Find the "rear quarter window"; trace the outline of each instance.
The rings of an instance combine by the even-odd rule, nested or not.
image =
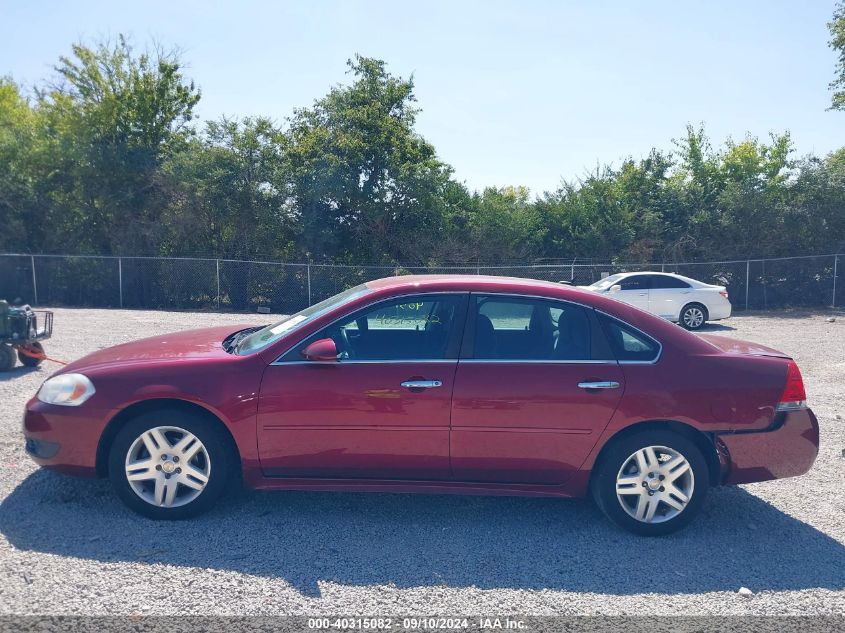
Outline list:
[[[652,338],[631,326],[605,314],[597,313],[603,329],[606,335],[612,351],[618,361],[652,362],[657,360],[660,352],[660,344]]]
[[[651,284],[651,289],[687,289],[691,287],[688,283],[678,278],[660,275],[656,275],[652,277]]]

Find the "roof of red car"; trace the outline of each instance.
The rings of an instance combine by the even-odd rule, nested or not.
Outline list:
[[[427,274],[425,275],[409,275],[390,277],[369,281],[365,285],[372,289],[378,289],[429,286],[456,286],[464,289],[481,288],[488,288],[492,286],[501,286],[505,288],[549,288],[558,290],[562,288],[571,287],[563,284],[547,281],[525,278],[468,274]]]
[[[464,274],[441,274],[437,275],[411,275],[391,277],[365,282],[367,287],[380,294],[401,294],[403,290],[424,288],[433,292],[455,290],[482,292],[497,292],[528,294],[535,292],[540,295],[578,302],[601,309],[659,338],[662,344],[674,340],[688,350],[703,353],[712,352],[715,347],[666,320],[605,295],[571,285],[526,278]]]

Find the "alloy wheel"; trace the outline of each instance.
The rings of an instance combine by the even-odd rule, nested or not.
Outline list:
[[[651,524],[669,521],[683,512],[693,495],[694,489],[694,473],[688,461],[679,451],[663,446],[648,446],[636,451],[627,458],[618,472],[616,480],[616,495],[620,504],[627,514],[638,521]]]
[[[699,308],[695,306],[685,309],[683,316],[683,323],[689,328],[694,329],[700,327],[705,320],[703,311]]]
[[[211,462],[205,446],[195,435],[179,427],[160,426],[144,431],[131,445],[125,458],[125,474],[130,487],[143,500],[153,506],[171,508],[182,506],[192,502],[202,493],[208,483],[211,472]]]

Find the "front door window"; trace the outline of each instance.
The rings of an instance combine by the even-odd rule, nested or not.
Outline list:
[[[462,313],[466,298],[466,294],[443,294],[411,296],[382,302],[358,312],[327,327],[287,354],[283,360],[302,360],[300,352],[311,341],[323,338],[333,339],[339,352],[339,361],[384,361],[445,360],[457,358],[460,332],[456,326],[457,321],[462,321]]]

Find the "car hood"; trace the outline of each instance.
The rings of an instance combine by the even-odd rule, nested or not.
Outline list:
[[[231,334],[255,324],[241,324],[180,331],[134,341],[99,350],[66,365],[60,373],[83,370],[106,365],[114,365],[140,362],[178,360],[229,356],[222,346],[222,341]]]
[[[709,334],[698,334],[699,338],[709,343],[725,353],[745,355],[770,356],[789,358],[788,355],[780,351],[757,343],[724,336]]]

